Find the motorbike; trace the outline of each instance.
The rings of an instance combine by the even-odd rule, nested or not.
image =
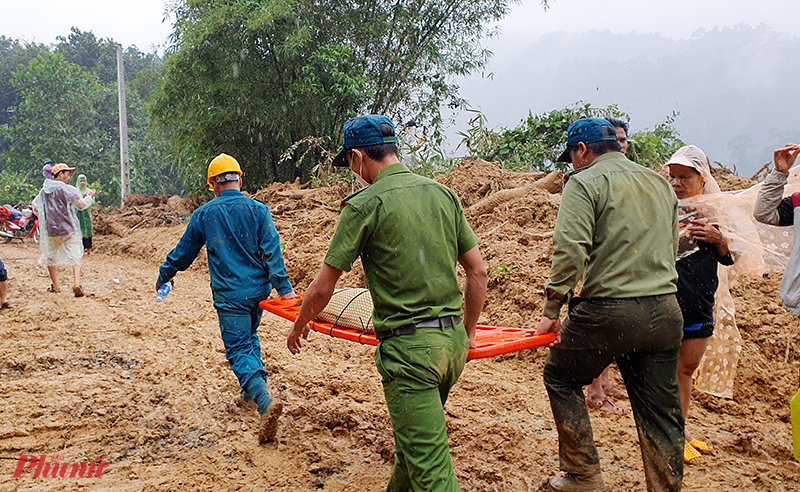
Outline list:
[[[34,213],[31,207],[26,207],[20,212],[17,207],[13,207],[9,205],[0,206],[0,242],[8,243],[15,239],[18,239],[23,242],[27,238],[33,239],[34,242],[38,243],[40,239],[39,222],[38,216]]]

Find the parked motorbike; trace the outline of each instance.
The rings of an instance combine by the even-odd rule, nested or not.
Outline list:
[[[17,207],[13,207],[9,205],[0,206],[0,242],[9,243],[14,239],[18,239],[23,242],[27,238],[33,239],[34,242],[38,243],[40,238],[39,223],[38,217],[30,207],[26,207],[20,212]]]

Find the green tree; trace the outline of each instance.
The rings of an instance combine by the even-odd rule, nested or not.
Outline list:
[[[8,204],[15,205],[18,203],[29,204],[38,192],[40,188],[30,183],[30,177],[4,168],[0,173],[0,204]],[[32,174],[33,170],[29,170],[27,174]]]
[[[95,75],[83,72],[80,67],[67,61],[62,55],[44,52],[31,61],[26,69],[15,73],[13,84],[20,92],[22,99],[13,117],[13,126],[7,130],[7,134],[14,143],[7,155],[9,161],[32,163],[41,162],[45,157],[58,156],[53,159],[82,165],[101,148],[99,131],[95,122],[98,118],[98,107],[105,94]]]
[[[654,169],[661,169],[669,159],[684,143],[680,138],[680,132],[673,126],[678,113],[673,112],[665,121],[657,125],[651,130],[646,128],[629,136],[629,143],[628,156],[635,162]]]
[[[117,44],[113,39],[97,38],[89,31],[82,31],[77,27],[72,27],[70,35],[66,37],[56,37],[60,42],[55,48],[55,52],[62,54],[66,60],[80,66],[87,72],[94,73],[102,85],[117,83]],[[123,51],[123,59],[126,82],[131,85],[130,89],[135,90],[144,100],[148,99],[158,84],[162,73],[164,60],[155,53],[143,53],[133,45]]]
[[[82,31],[76,27],[72,27],[71,32],[67,37],[59,36],[55,39],[61,41],[55,47],[55,52],[63,55],[66,60],[81,67],[86,71],[93,73],[101,84],[106,84],[117,81],[116,43],[109,39],[98,38],[90,31]]]
[[[555,161],[565,148],[568,128],[571,123],[581,118],[594,117],[614,117],[628,120],[628,116],[615,105],[604,108],[595,108],[589,103],[579,102],[572,106],[536,115],[531,114],[517,126],[511,129],[503,128],[497,132],[486,127],[486,120],[481,112],[473,110],[475,116],[470,122],[470,128],[464,132],[460,132],[462,142],[473,155],[486,160],[500,162],[506,168],[522,171],[559,169],[566,170],[569,164]]]
[[[12,115],[22,99],[18,89],[12,85],[13,72],[18,70],[39,54],[47,49],[44,45],[31,43],[27,44],[4,36],[0,36],[0,128],[6,128],[11,122]],[[0,154],[8,150],[11,143],[0,135]],[[0,167],[4,162],[0,160]]]
[[[6,112],[9,116],[5,125],[0,125],[0,170],[7,171],[3,182],[10,186],[16,183],[39,187],[41,183],[41,163],[45,157],[78,165],[93,185],[98,185],[98,201],[106,206],[119,204],[119,134],[116,59],[116,44],[113,40],[97,39],[92,33],[73,28],[70,35],[51,51],[45,47],[32,47],[0,38],[0,88],[4,83],[13,88],[14,100],[9,100]],[[184,190],[177,169],[167,157],[167,138],[163,131],[147,131],[151,121],[148,104],[161,78],[164,62],[156,53],[145,54],[130,46],[123,55],[126,67],[129,146],[132,191],[136,193],[175,193]],[[23,56],[35,51],[37,56]],[[8,61],[15,57],[20,63]]]
[[[323,3],[307,0],[183,0],[171,5],[175,17],[174,46],[167,63],[164,83],[155,100],[154,122],[171,134],[172,147],[186,183],[198,189],[205,181],[205,165],[216,153],[225,152],[237,157],[244,168],[245,183],[255,187],[275,180],[307,179],[309,170],[329,153],[296,146],[297,158],[281,159],[287,149],[307,136],[328,137],[338,145],[340,128],[346,119],[362,112],[383,113],[399,121],[398,114],[409,115],[439,124],[441,105],[461,105],[452,76],[468,74],[485,66],[490,54],[480,46],[480,39],[491,34],[483,26],[504,16],[509,8],[506,0],[379,0],[360,4],[338,0]]]
[[[164,60],[155,53],[145,54],[132,45],[123,52],[123,59],[126,83],[126,103],[128,111],[128,129],[131,178],[131,190],[135,193],[161,194],[176,193],[184,190],[179,176],[168,159],[168,146],[164,132],[156,130],[148,131],[151,121],[149,107],[150,101],[163,75]],[[80,66],[87,72],[97,75],[99,82],[108,89],[108,97],[103,100],[100,106],[100,116],[96,121],[104,137],[103,146],[110,153],[107,166],[114,168],[107,178],[104,188],[113,194],[119,194],[110,190],[119,188],[119,148],[117,82],[117,43],[110,39],[96,38],[93,33],[81,31],[78,27],[72,27],[70,36],[57,38],[61,41],[56,47],[56,51],[64,55],[67,60]]]
[[[497,131],[488,128],[485,116],[479,110],[469,110],[475,114],[469,123],[469,129],[458,133],[462,138],[461,145],[465,146],[473,156],[487,160],[499,162],[506,168],[521,171],[548,171],[553,169],[568,170],[569,164],[555,161],[565,149],[569,124],[579,119],[590,117],[611,117],[629,120],[629,116],[614,105],[603,108],[592,107],[590,103],[579,102],[572,106],[536,115],[531,114],[516,127]],[[674,114],[651,130],[645,129],[629,136],[630,145],[627,154],[629,158],[648,167],[660,168],[677,149],[684,144],[679,140],[679,131],[672,126],[678,114]]]
[[[101,183],[97,200],[106,205],[119,203],[119,140],[116,83],[101,84],[94,73],[84,71],[78,65],[69,62],[59,53],[46,52],[33,59],[25,69],[15,73],[13,84],[19,90],[22,100],[16,109],[10,126],[0,132],[13,145],[3,155],[7,168],[27,180],[31,169],[37,170],[30,179],[40,184],[40,166],[45,158],[77,166],[92,182]],[[135,90],[128,96],[132,182],[134,191],[149,192],[181,189],[175,186],[176,174],[171,172],[169,164],[162,156],[165,152],[163,139],[154,141],[148,137],[149,114]]]

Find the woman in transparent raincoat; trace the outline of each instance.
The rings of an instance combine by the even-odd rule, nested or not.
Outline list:
[[[70,175],[76,169],[60,162],[53,167],[53,179],[46,179],[42,189],[33,201],[32,205],[40,220],[40,250],[42,254],[39,260],[40,265],[47,266],[51,281],[49,292],[60,292],[57,275],[57,267],[63,265],[72,265],[74,278],[73,292],[76,297],[84,296],[80,281],[80,272],[82,264],[83,249],[80,225],[76,211],[90,207],[95,193],[92,189],[84,198],[75,186],[67,185]]]

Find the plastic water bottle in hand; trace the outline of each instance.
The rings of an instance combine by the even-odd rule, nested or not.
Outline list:
[[[159,286],[157,293],[157,301],[160,302],[166,298],[170,292],[173,284],[171,280]]]

